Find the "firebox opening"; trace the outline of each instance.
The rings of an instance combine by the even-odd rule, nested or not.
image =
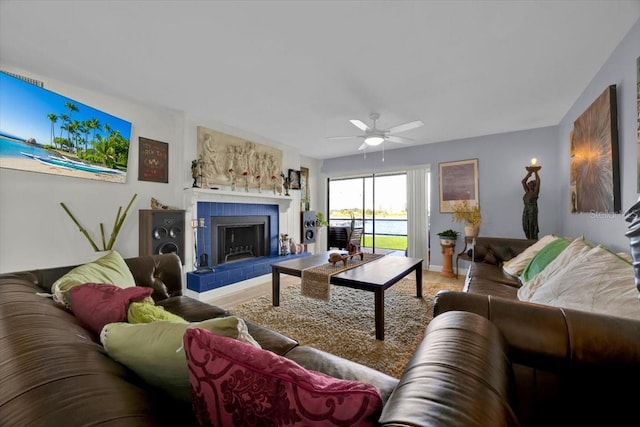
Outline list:
[[[211,217],[211,224],[212,252],[212,261],[217,265],[265,256],[269,254],[269,232],[270,228],[269,223],[270,219],[269,216],[227,216],[225,217]]]

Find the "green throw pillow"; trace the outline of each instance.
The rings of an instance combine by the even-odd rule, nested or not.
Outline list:
[[[187,323],[164,321],[137,324],[121,323],[110,323],[103,328],[100,338],[105,349],[110,357],[129,368],[145,381],[151,385],[163,390],[174,398],[186,402],[191,402],[191,394],[188,370],[185,353],[182,346],[184,333],[189,328],[195,327],[205,329],[217,334],[247,342],[259,348],[261,347],[249,334],[243,319],[233,316],[210,319],[200,322]]]
[[[69,306],[69,303],[66,295],[70,288],[79,285],[87,283],[96,283],[109,284],[124,288],[136,286],[135,280],[128,266],[120,254],[115,251],[113,251],[108,254],[94,261],[74,268],[54,282],[51,288],[51,292],[54,300]]]
[[[186,323],[188,322],[181,317],[165,310],[164,307],[156,306],[152,298],[146,298],[145,300],[138,302],[133,302],[129,304],[127,315],[127,321],[132,324],[145,323],[149,323],[157,321],[170,321]]]
[[[526,283],[532,279],[560,254],[571,242],[571,240],[563,238],[559,238],[549,243],[537,252],[529,262],[521,274],[521,280]]]

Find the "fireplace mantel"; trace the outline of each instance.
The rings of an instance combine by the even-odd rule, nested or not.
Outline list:
[[[247,203],[279,204],[281,210],[286,210],[289,208],[292,198],[291,196],[287,196],[275,194],[272,191],[259,193],[256,191],[245,192],[244,190],[239,191],[219,190],[215,190],[196,188],[186,188],[183,193],[185,210],[192,211],[197,203],[201,201],[224,202]]]

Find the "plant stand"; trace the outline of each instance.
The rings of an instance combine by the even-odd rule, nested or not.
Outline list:
[[[455,251],[455,245],[441,245],[443,257],[443,263],[442,267],[441,276],[451,278],[455,277],[453,269],[452,257]]]

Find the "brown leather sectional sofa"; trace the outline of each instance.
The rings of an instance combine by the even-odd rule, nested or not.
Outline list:
[[[73,267],[63,267],[0,274],[0,427],[27,426],[186,426],[195,425],[191,407],[174,401],[142,381],[130,371],[109,357],[94,334],[83,327],[70,311],[39,293],[50,292],[52,283]],[[393,378],[372,369],[304,345],[275,331],[247,322],[250,334],[266,349],[294,360],[304,367],[341,378],[367,382],[377,386],[385,403],[378,425],[411,426],[507,426],[519,424],[511,403],[514,392],[508,348],[503,335],[493,323],[473,313],[455,312],[441,315],[430,324],[423,339],[400,379]],[[155,303],[191,322],[229,314],[224,310],[182,295],[182,266],[176,254],[165,254],[126,259],[138,286],[152,287]],[[556,359],[551,353],[548,363]]]
[[[470,263],[463,292],[442,291],[436,296],[434,315],[438,317],[446,314],[465,312],[481,316],[498,329],[499,335],[504,341],[504,354],[509,366],[509,380],[513,393],[506,403],[516,415],[519,423],[524,426],[579,425],[600,425],[615,426],[638,425],[636,388],[640,382],[640,321],[518,301],[517,290],[521,284],[518,278],[504,273],[500,265],[501,260],[497,253],[519,253],[534,242],[530,240],[480,237],[476,241],[474,262]],[[501,363],[504,361],[490,359],[484,363]]]

